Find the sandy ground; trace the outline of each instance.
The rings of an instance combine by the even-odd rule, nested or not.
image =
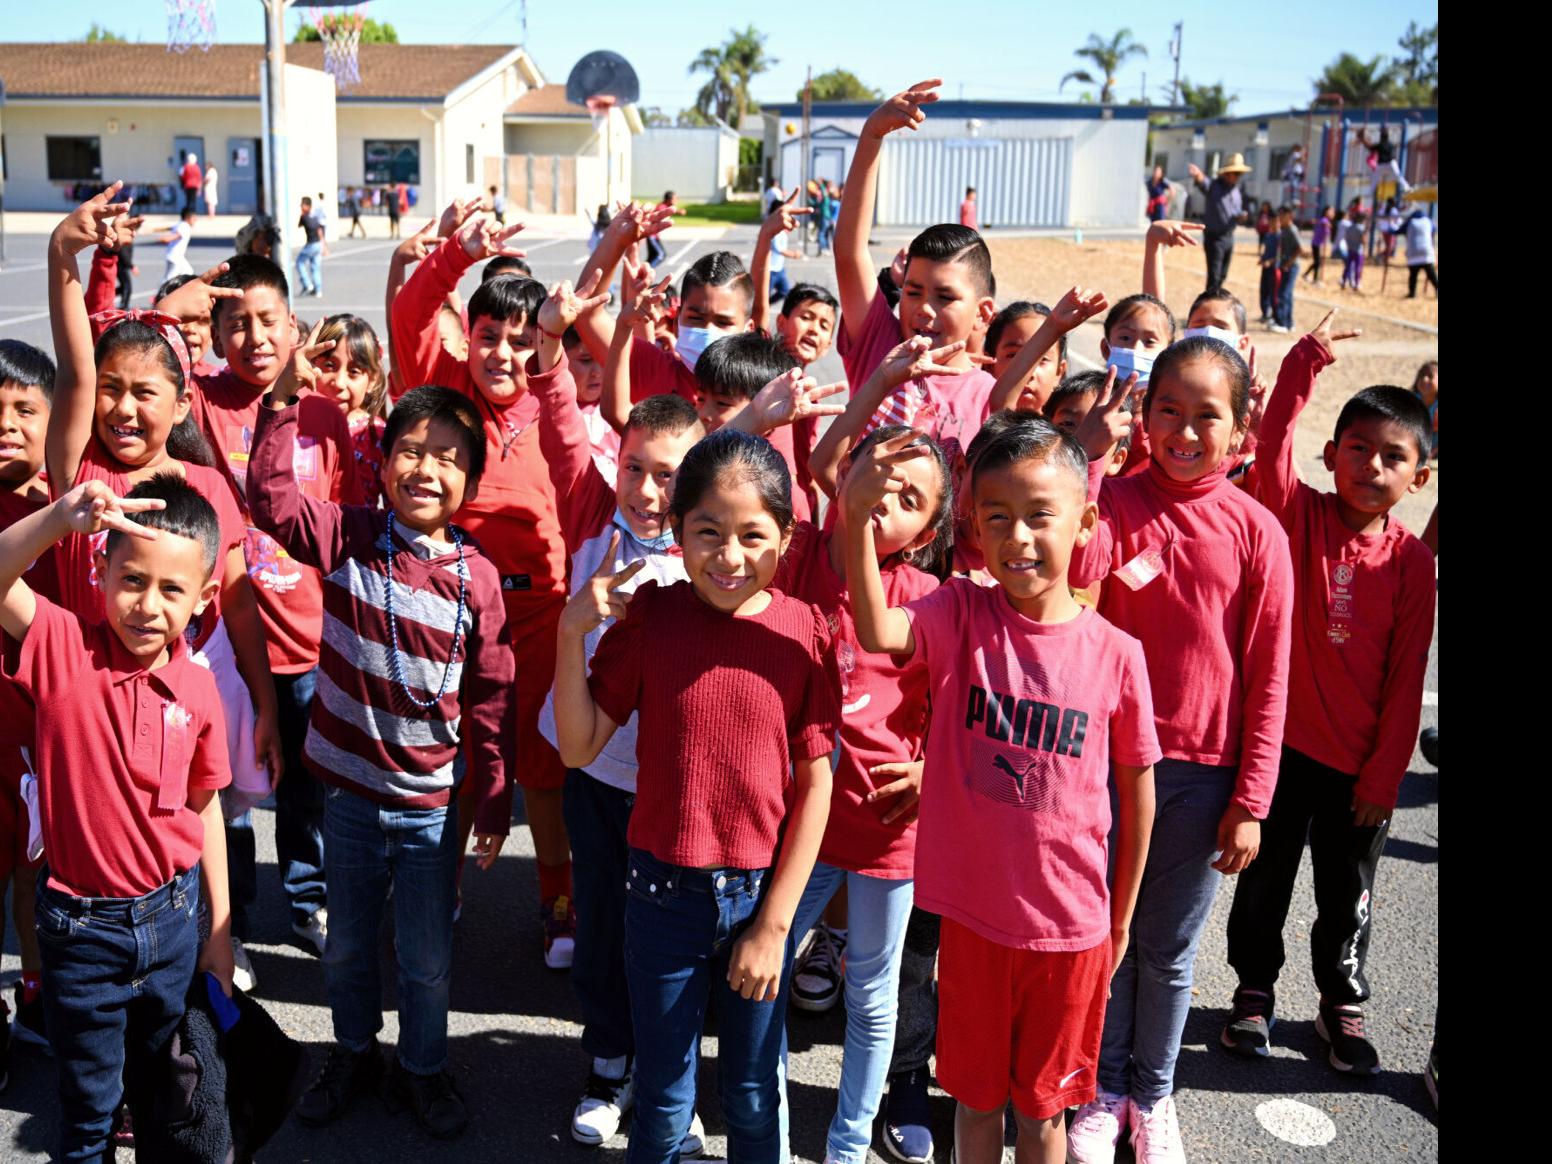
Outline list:
[[[1321,465],[1321,452],[1343,403],[1357,390],[1377,383],[1410,387],[1421,363],[1438,357],[1438,299],[1405,300],[1405,269],[1393,264],[1384,297],[1379,294],[1379,268],[1366,270],[1365,285],[1371,293],[1359,295],[1339,290],[1329,263],[1323,288],[1302,281],[1294,297],[1295,332],[1282,336],[1257,325],[1259,274],[1250,233],[1244,231],[1231,263],[1227,285],[1247,306],[1260,370],[1273,382],[1282,358],[1299,337],[1315,327],[1329,307],[1338,307],[1337,325],[1364,329],[1361,336],[1337,345],[1338,360],[1323,372],[1315,398],[1301,419],[1295,440],[1298,469],[1305,480],[1318,488],[1330,488],[1330,476]],[[1000,304],[1031,297],[1053,304],[1066,289],[1076,284],[1103,289],[1112,302],[1141,289],[1142,242],[1107,241],[1078,244],[1062,239],[1000,239],[990,238]],[[1166,254],[1166,301],[1183,325],[1191,303],[1204,284],[1205,264],[1199,248],[1175,248]],[[1404,524],[1420,534],[1437,500],[1437,462],[1430,482],[1418,494],[1407,498],[1396,510]],[[1101,334],[1100,319],[1085,325],[1083,349],[1095,347]]]

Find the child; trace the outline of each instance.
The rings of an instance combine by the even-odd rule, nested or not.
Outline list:
[[[1076,373],[1064,379],[1047,401],[1042,415],[1057,428],[1067,433],[1075,433],[1095,405],[1108,396],[1110,380],[1108,372],[1094,369]],[[1104,476],[1113,477],[1121,472],[1127,460],[1132,434],[1128,429],[1101,459],[1105,462]],[[1120,407],[1128,416],[1134,412],[1132,398],[1127,398]]]
[[[111,1157],[110,1124],[126,1090],[136,1119],[149,1124],[165,1043],[183,1015],[185,996],[198,969],[210,973],[230,997],[234,972],[228,926],[224,839],[216,791],[231,780],[219,694],[211,672],[191,662],[184,635],[192,617],[214,600],[222,584],[215,572],[227,545],[216,512],[186,480],[166,471],[144,479],[121,501],[103,480],[87,479],[0,533],[0,623],[12,641],[4,669],[35,704],[40,832],[49,870],[36,902],[48,1036],[59,1069],[60,1159]],[[35,594],[22,578],[24,566],[60,540],[102,542],[94,554],[105,617],[85,618]],[[198,918],[202,899],[210,918],[210,936],[200,944]]]
[[[323,213],[315,213],[312,198],[304,196],[301,201],[298,225],[304,233],[304,244],[297,253],[295,260],[295,271],[300,289],[299,296],[322,297],[322,259],[328,255],[328,248]]]
[[[1300,481],[1294,467],[1293,428],[1311,398],[1319,372],[1335,360],[1332,344],[1360,333],[1330,331],[1334,310],[1285,357],[1261,427],[1255,495],[1279,519],[1293,550],[1296,612],[1280,778],[1263,828],[1261,853],[1239,880],[1228,925],[1228,959],[1238,975],[1233,1011],[1219,1039],[1231,1052],[1267,1056],[1276,982],[1285,958],[1282,935],[1307,834],[1315,871],[1316,917],[1309,933],[1314,976],[1320,995],[1315,1030],[1329,1045],[1329,1063],[1338,1071],[1363,1075],[1379,1073],[1379,1056],[1365,1035],[1361,1005],[1371,994],[1365,972],[1376,869],[1419,726],[1436,597],[1434,555],[1390,514],[1395,504],[1427,484],[1430,427],[1424,407],[1404,389],[1387,386],[1365,388],[1344,405],[1323,456],[1335,479],[1335,493],[1319,492]]]
[[[1139,395],[1147,390],[1155,358],[1176,339],[1177,325],[1174,315],[1162,301],[1144,292],[1123,298],[1111,309],[1104,322],[1104,335],[1099,348],[1108,368],[1115,368],[1117,381],[1124,381],[1135,372],[1135,390]],[[1147,430],[1142,418],[1134,413],[1128,457],[1122,475],[1145,471],[1150,455]]]
[[[986,354],[993,358],[992,373],[1000,381],[1026,343],[1036,335],[1043,321],[1052,316],[1051,308],[1042,303],[1019,300],[1006,306],[996,315],[987,329],[984,346]],[[1056,387],[1067,375],[1067,333],[1063,330],[1053,348],[1046,348],[1032,366],[1011,402],[1003,406],[1025,412],[1040,413]]]
[[[179,221],[161,235],[159,241],[165,244],[163,282],[180,275],[193,275],[193,270],[187,258],[187,253],[192,237],[195,212],[192,208],[186,208],[181,213]]]
[[[902,608],[891,607],[880,583],[870,512],[886,494],[902,489],[904,464],[918,456],[910,433],[882,442],[853,469],[842,497],[850,530],[845,559],[859,641],[866,649],[909,656],[926,665],[934,716],[927,733],[915,889],[922,906],[942,915],[938,1068],[940,1082],[956,1099],[955,1156],[966,1164],[991,1164],[1002,1157],[1005,1104],[1013,1101],[1022,1158],[1065,1159],[1064,1108],[1092,1097],[1107,987],[1126,947],[1152,820],[1152,766],[1160,757],[1140,644],[1073,599],[1068,586],[1069,559],[1095,530],[1095,507],[1085,497],[1087,465],[1081,447],[1041,419],[1017,421],[980,451],[971,469],[975,528],[993,587],[958,578]],[[1106,834],[1115,894],[1106,889]]]
[[[1300,238],[1295,224],[1292,206],[1283,205],[1278,210],[1278,239],[1277,260],[1278,276],[1276,321],[1271,330],[1283,334],[1291,332],[1293,324],[1293,300],[1298,277],[1298,260],[1303,254]]]
[[[656,1164],[676,1159],[689,1124],[702,1023],[713,991],[718,1005],[721,1093],[731,1157],[757,1164],[774,1164],[780,1157],[778,1073],[794,915],[820,846],[831,796],[829,751],[841,717],[828,629],[818,609],[769,589],[793,531],[789,478],[785,463],[768,441],[733,429],[708,436],[690,450],[679,468],[670,511],[688,582],[642,585],[627,603],[616,591],[642,568],[638,563],[616,572],[607,558],[572,598],[561,624],[554,707],[561,754],[573,768],[590,766],[618,728],[639,712],[637,797],[629,825],[630,855],[625,922],[625,970],[637,1040],[635,1065],[636,1107],[628,1156],[632,1164]],[[588,670],[586,635],[610,615],[618,620],[601,639]]]
[[[1316,219],[1313,229],[1311,244],[1312,260],[1311,265],[1305,276],[1317,287],[1321,285],[1321,274],[1324,258],[1324,249],[1332,240],[1334,230],[1338,223],[1337,208],[1333,205],[1325,208]]]
[[[803,370],[822,359],[832,348],[837,318],[838,302],[828,289],[811,283],[800,283],[793,286],[783,300],[777,315],[775,332]],[[793,424],[792,438],[794,449],[795,481],[813,515],[818,515],[818,493],[809,462],[818,434],[817,420],[805,418]]]
[[[790,233],[800,227],[799,217],[816,213],[812,207],[792,208],[791,203],[798,193],[796,186],[786,200],[773,206],[761,224],[754,247],[750,271],[755,293],[752,315],[755,330],[768,331],[769,302],[772,296],[785,297],[791,289],[785,277],[784,266],[786,257],[802,257],[796,252],[786,253],[786,243]],[[781,290],[777,289],[777,272],[781,275]],[[776,255],[782,256],[780,264],[776,262]]]
[[[1342,288],[1359,292],[1362,278],[1367,244],[1364,227],[1366,216],[1356,203],[1350,207],[1346,221],[1341,226],[1341,247],[1344,258],[1344,266],[1341,284]]]
[[[345,211],[351,216],[351,225],[346,237],[356,237],[359,231],[359,237],[366,238],[366,232],[361,220],[361,192],[353,188],[348,188],[345,206]]]
[[[783,221],[784,217],[780,212],[767,219],[767,224],[774,223],[775,228],[768,231],[763,223],[757,246],[769,267],[769,295],[783,299],[792,287],[785,270],[785,264],[788,259],[801,259],[802,252],[788,248],[791,228]],[[812,208],[805,208],[812,214]]]
[[[1278,257],[1280,245],[1279,231],[1274,229],[1259,233],[1260,258],[1260,272],[1259,292],[1261,315],[1259,323],[1275,330],[1279,287]]]
[[[312,362],[318,373],[317,392],[326,399],[333,399],[346,419],[353,452],[354,469],[360,500],[374,509],[381,505],[381,482],[383,415],[387,392],[379,341],[369,323],[357,316],[342,314],[324,319],[316,336],[317,343],[331,345],[331,350],[320,353]]]
[[[564,541],[557,517],[557,497],[538,444],[538,402],[527,387],[528,364],[539,337],[536,318],[545,290],[538,282],[507,274],[481,284],[469,299],[468,358],[461,363],[445,353],[435,324],[445,296],[475,262],[511,253],[510,240],[523,228],[520,222],[497,230],[490,219],[474,214],[419,265],[392,306],[391,327],[403,385],[443,384],[469,399],[484,422],[487,473],[458,519],[484,546],[499,574],[516,661],[515,696],[518,765],[513,772],[523,794],[537,859],[543,950],[546,965],[559,971],[570,967],[574,951],[571,864],[561,796],[567,769],[538,728],[539,714],[553,680],[557,627],[566,598]],[[459,824],[467,831],[473,812],[466,809]]]
[[[604,415],[601,406],[604,382],[604,366],[595,359],[574,326],[567,325],[561,340],[575,387],[576,401],[587,433],[592,461],[606,482],[612,487],[617,477],[621,437]]]
[[[1406,220],[1404,228],[1407,252],[1409,300],[1417,297],[1417,285],[1420,274],[1426,276],[1427,283],[1433,286],[1436,297],[1438,292],[1438,281],[1435,266],[1435,250],[1434,241],[1437,234],[1437,225],[1420,207],[1415,209]]]
[[[1141,641],[1148,667],[1159,743],[1164,755],[1155,769],[1156,813],[1130,948],[1115,975],[1100,1057],[1098,1093],[1071,1125],[1068,1154],[1078,1164],[1112,1161],[1121,1130],[1129,1122],[1136,1156],[1167,1152],[1176,1160],[1180,1136],[1172,1096],[1175,1061],[1189,1010],[1195,950],[1220,878],[1238,873],[1256,856],[1259,832],[1275,784],[1287,690],[1292,586],[1287,540],[1271,515],[1225,479],[1230,448],[1244,430],[1249,406],[1249,372],[1234,350],[1214,339],[1191,338],[1169,346],[1156,360],[1142,408],[1151,452],[1146,472],[1102,483],[1104,453],[1129,426],[1120,406],[1133,389],[1118,376],[1107,400],[1088,415],[1078,433],[1090,456],[1090,489],[1099,491],[1099,526],[1072,564],[1077,585],[1105,577],[1098,613]]]
[[[1424,404],[1428,411],[1432,433],[1430,445],[1429,460],[1438,460],[1438,405],[1439,381],[1438,360],[1431,360],[1420,366],[1411,389],[1412,394]]]
[[[978,230],[976,196],[976,188],[967,186],[964,198],[959,207],[959,225],[973,231]]]
[[[621,442],[619,477],[607,480],[590,455],[581,401],[553,333],[571,334],[580,302],[563,283],[545,302],[539,313],[540,339],[530,389],[539,401],[539,442],[560,502],[560,521],[570,559],[573,595],[601,568],[612,573],[639,559],[646,570],[620,587],[625,595],[649,579],[665,585],[685,580],[683,557],[667,524],[674,478],[686,452],[705,433],[692,405],[673,393],[651,396],[631,409]],[[571,979],[583,1016],[582,1048],[593,1060],[587,1085],[572,1114],[571,1135],[578,1142],[597,1145],[614,1135],[635,1094],[630,1070],[635,1048],[628,997],[624,989],[623,933],[629,853],[626,835],[637,788],[636,717],[632,715],[587,768],[567,771],[564,803],[566,824],[574,857],[577,933]],[[541,714],[540,731],[553,743],[557,741],[552,693]],[[696,1116],[681,1151],[692,1154],[703,1134]],[[590,658],[607,626],[602,625],[587,634],[583,649]]]
[[[22,973],[13,990],[15,1025],[0,1028],[0,1080],[6,1078],[11,1035],[45,1049],[48,1045],[42,1012],[41,963],[35,920],[36,877],[42,858],[29,855],[30,814],[22,790],[23,778],[33,771],[29,757],[36,753],[33,725],[36,711],[22,689],[8,679],[0,678],[0,910],[7,883],[12,887],[12,909]],[[52,360],[43,352],[18,340],[0,340],[0,531],[48,504],[48,488],[44,473],[46,432],[54,390],[55,370]],[[57,603],[58,587],[53,552],[44,552],[22,575],[34,593]],[[10,1009],[0,1002],[0,1013]]]
[[[399,980],[400,1037],[387,1096],[391,1111],[408,1104],[422,1128],[439,1139],[458,1135],[467,1124],[467,1110],[445,1066],[455,880],[459,853],[458,800],[461,783],[471,804],[479,867],[491,868],[509,831],[513,674],[498,570],[450,519],[479,487],[486,449],[480,414],[472,402],[447,388],[423,387],[404,395],[387,420],[382,484],[388,512],[319,501],[299,489],[294,470],[299,409],[289,405],[299,382],[312,373],[303,361],[269,390],[257,421],[247,493],[254,520],[294,556],[322,572],[327,623],[304,761],[329,788],[324,813],[328,895],[335,912],[324,959],[336,1043],[316,1080],[297,1105],[298,1118],[314,1126],[332,1122],[383,1072],[375,1038],[382,1025],[379,940],[382,910],[392,892]]]

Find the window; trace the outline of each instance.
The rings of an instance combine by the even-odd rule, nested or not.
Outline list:
[[[79,181],[100,180],[102,173],[99,137],[62,137],[48,136],[46,140],[46,153],[48,180],[53,181]]]
[[[1268,178],[1273,181],[1282,181],[1288,161],[1292,154],[1294,146],[1274,148],[1270,152]]]
[[[416,140],[366,140],[364,144],[364,182],[370,185],[381,185],[402,182],[411,185],[420,185],[420,143]]]
[[[466,144],[465,150],[466,162],[466,182],[472,184],[476,181],[475,174],[475,147],[471,144]]]

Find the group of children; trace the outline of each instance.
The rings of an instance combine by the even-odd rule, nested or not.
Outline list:
[[[1187,239],[1179,223],[1153,225],[1142,292],[1117,300],[1075,287],[1054,305],[996,302],[990,251],[969,226],[932,226],[882,273],[867,250],[883,138],[923,120],[938,81],[885,100],[859,137],[834,237],[837,294],[799,283],[770,315],[764,231],[751,273],[725,250],[689,267],[674,306],[638,254],[675,208],[624,206],[603,229],[579,287],[529,279],[510,227],[461,202],[396,250],[389,275],[389,350],[350,315],[298,329],[283,271],[246,254],[160,294],[154,311],[106,311],[125,204],[114,184],[61,222],[48,247],[49,297],[58,367],[25,344],[0,349],[0,618],[5,640],[5,847],[17,888],[36,870],[17,1020],[36,997],[60,1071],[62,1157],[100,1155],[121,1102],[132,1110],[196,972],[253,986],[242,944],[256,888],[249,809],[274,792],[281,878],[297,936],[322,954],[336,1041],[296,1114],[323,1126],[372,1089],[439,1138],[458,1135],[469,1117],[448,1067],[447,1013],[464,852],[487,871],[501,853],[520,784],[537,857],[544,960],[572,974],[589,1065],[569,1133],[601,1145],[631,1112],[629,1161],[673,1161],[703,1148],[695,1085],[702,1026],[716,1008],[721,1108],[733,1160],[787,1160],[786,1016],[797,944],[812,929],[844,944],[845,1047],[826,1160],[862,1164],[888,1087],[885,1148],[906,1162],[930,1159],[926,1058],[957,1103],[955,1146],[963,1164],[1000,1160],[1009,1099],[1024,1159],[1109,1161],[1127,1128],[1140,1161],[1184,1160],[1172,1091],[1196,951],[1222,876],[1238,875],[1229,957],[1240,976],[1224,1046],[1266,1054],[1285,918],[1306,828],[1316,837],[1318,1025],[1339,1071],[1378,1071],[1362,1018],[1373,871],[1417,731],[1434,605],[1433,557],[1389,512],[1428,480],[1427,408],[1403,388],[1366,388],[1345,405],[1324,455],[1336,492],[1316,492],[1295,475],[1291,432],[1342,338],[1327,321],[1293,347],[1268,398],[1233,295],[1201,295],[1182,329],[1163,299],[1161,249]],[[401,1035],[389,1062],[380,1049],[378,930],[392,898]],[[1105,372],[1067,373],[1067,335],[1103,312]],[[852,391],[805,374],[835,343]],[[448,297],[480,262],[484,280],[461,311]],[[606,292],[624,263],[618,317]],[[76,256],[96,246],[86,287]]]

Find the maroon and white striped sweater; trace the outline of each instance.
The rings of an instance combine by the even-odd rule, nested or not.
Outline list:
[[[465,755],[475,795],[477,832],[503,835],[509,832],[515,743],[514,668],[498,571],[466,534],[462,552],[468,576],[459,656],[449,664],[460,587],[456,552],[423,557],[402,525],[391,535],[386,511],[317,501],[298,490],[292,469],[297,411],[294,406],[279,411],[260,407],[250,454],[246,491],[253,522],[298,561],[317,568],[324,577],[324,611],[318,682],[303,757],[320,780],[388,806],[417,808],[445,806],[455,794],[456,760]],[[393,561],[393,594],[402,678],[421,701],[434,697],[451,665],[446,692],[435,706],[424,709],[409,699],[392,677],[392,643],[386,609],[389,553]]]

